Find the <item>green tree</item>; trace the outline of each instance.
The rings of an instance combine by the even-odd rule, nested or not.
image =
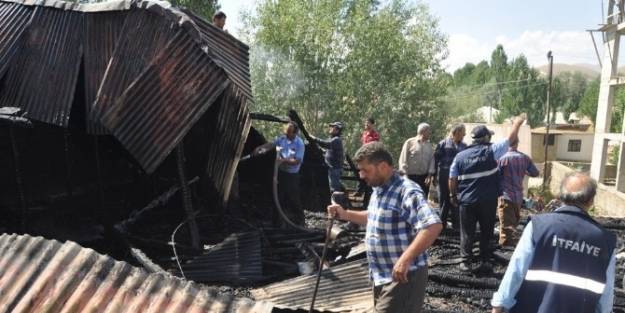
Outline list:
[[[543,107],[545,99],[545,91],[546,81],[540,75],[538,71],[530,67],[525,56],[521,55],[511,61],[509,67],[508,80],[511,84],[506,84],[503,88],[504,92],[502,98],[501,116],[505,118],[519,114],[524,112],[528,114],[528,123],[533,127],[541,124],[544,118],[544,111]]]
[[[313,133],[320,134],[325,130],[325,123],[334,120],[343,120],[347,126],[344,132],[348,150],[353,151],[358,147],[363,118],[370,116],[375,117],[384,142],[397,156],[404,139],[415,135],[418,122],[428,122],[442,135],[447,114],[443,108],[441,96],[445,94],[450,78],[442,69],[440,62],[446,54],[446,40],[438,29],[437,21],[432,17],[425,5],[396,0],[383,5],[376,1],[362,0],[331,0],[311,1],[281,0],[275,1],[268,0],[259,2],[255,14],[244,15],[244,36],[251,46],[251,69],[256,111],[283,115],[288,108],[295,108]]]
[[[212,17],[215,12],[220,9],[220,5],[218,4],[218,0],[172,0],[171,3],[176,6],[180,6],[185,7],[197,14],[203,17],[209,21],[212,21]]]
[[[578,112],[585,116],[589,118],[595,123],[597,110],[600,82],[599,78],[598,78],[588,83],[587,87],[585,90],[579,105]]]
[[[491,76],[494,80],[496,84],[497,94],[497,102],[495,102],[494,107],[499,108],[501,104],[502,98],[503,83],[508,77],[508,59],[503,47],[500,43],[496,48],[491,55],[490,68],[492,72]]]
[[[557,77],[561,86],[559,98],[557,103],[555,103],[559,111],[563,113],[565,119],[568,119],[571,113],[578,111],[582,99],[589,81],[579,72],[562,72]]]

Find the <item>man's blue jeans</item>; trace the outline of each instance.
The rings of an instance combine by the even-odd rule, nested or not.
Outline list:
[[[329,185],[331,192],[338,191],[344,191],[344,188],[341,182],[342,170],[341,168],[328,168],[328,173]]]

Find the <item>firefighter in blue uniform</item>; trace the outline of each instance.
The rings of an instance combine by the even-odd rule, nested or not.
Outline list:
[[[597,187],[596,182],[584,173],[571,173],[563,179],[560,189],[560,199],[565,204],[551,213],[535,215],[527,225],[510,261],[506,272],[498,290],[492,298],[493,313],[506,312],[590,312],[607,313],[612,312],[616,262],[615,253],[616,237],[591,218],[587,212],[592,206]]]
[[[450,201],[459,208],[461,244],[461,255],[460,271],[465,272],[471,272],[472,250],[477,222],[480,226],[480,271],[489,272],[492,268],[490,261],[491,252],[490,241],[493,235],[496,216],[496,210],[500,193],[499,176],[497,161],[508,149],[509,143],[518,140],[519,129],[525,120],[525,114],[515,118],[508,137],[496,143],[491,144],[491,137],[494,133],[483,125],[476,126],[471,132],[473,143],[463,151],[457,154],[451,165],[449,179]]]

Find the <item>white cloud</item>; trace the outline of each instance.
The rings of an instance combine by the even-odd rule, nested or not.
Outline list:
[[[554,63],[581,64],[579,63],[598,64],[591,37],[587,32],[573,31],[525,31],[519,37],[513,38],[505,36],[499,36],[490,41],[480,41],[470,35],[462,34],[453,34],[448,37],[449,57],[445,62],[449,71],[453,71],[468,62],[476,63],[482,60],[489,60],[491,53],[498,43],[503,45],[509,60],[523,53],[532,67],[547,64],[547,51],[552,50],[554,57]],[[602,53],[601,36],[594,35],[600,52]]]

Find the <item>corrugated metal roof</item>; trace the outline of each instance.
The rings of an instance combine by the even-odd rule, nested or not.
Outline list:
[[[59,126],[68,126],[82,55],[82,31],[75,31],[82,28],[82,14],[74,11],[66,11],[36,7],[32,16],[32,23],[22,37],[20,50],[16,54],[8,68],[0,94],[0,106],[13,106],[22,108],[25,117]]]
[[[363,312],[373,307],[372,288],[368,278],[368,265],[366,259],[356,261],[336,266],[322,271],[322,275],[314,310],[336,312]],[[252,290],[253,296],[258,300],[264,300],[271,301],[277,308],[296,308],[309,310],[317,275],[307,275],[298,277]]]
[[[19,40],[30,22],[30,17],[32,13],[32,8],[23,6],[17,4],[11,3],[0,2],[0,78],[2,77],[8,67],[10,61],[17,50],[19,44]]]
[[[163,18],[155,13],[143,10],[134,10],[128,13],[115,49],[99,89],[98,95],[92,109],[91,116],[94,120],[99,121],[101,117],[106,111],[115,106],[118,100],[133,81],[135,81],[150,64],[156,55],[165,47],[177,30],[174,22]]]
[[[229,77],[248,99],[252,99],[251,83],[249,67],[249,47],[228,33],[217,28],[192,12],[186,9],[182,9],[195,23],[201,32],[202,38],[207,44],[212,58],[227,72]]]
[[[109,62],[112,57],[118,41],[121,36],[127,12],[104,12],[97,14],[86,14],[84,19],[86,36],[84,36],[84,56],[85,110],[86,124],[87,132],[93,134],[105,134],[109,133],[98,121],[91,118],[92,114],[92,108]]]
[[[241,94],[239,89],[232,85],[221,95],[221,101],[214,105],[218,105],[216,122],[210,125],[212,129],[209,134],[209,149],[206,173],[212,178],[215,184],[213,187],[221,192],[224,202],[229,195],[232,182],[239,158],[242,152],[251,123],[249,116],[249,109],[247,103],[247,99]]]
[[[59,1],[20,1],[0,0],[0,75],[6,66],[7,71],[0,89],[0,106],[17,106],[25,109],[25,117],[67,128],[71,114],[85,114],[87,132],[93,134],[112,133],[148,173],[152,173],[181,141],[212,104],[217,108],[207,120],[213,132],[207,135],[210,159],[205,169],[219,195],[226,201],[238,161],[250,126],[248,104],[252,101],[248,60],[248,47],[236,39],[190,13],[185,13],[163,1],[115,1],[104,4],[81,4]],[[74,94],[83,94],[75,88],[84,85],[84,96],[74,102]],[[83,64],[84,84],[76,82]],[[85,108],[72,111],[73,102]]]
[[[109,107],[105,107],[100,120],[141,164],[147,172],[153,172],[187,133],[194,124],[222,93],[230,82],[223,71],[202,52],[184,30],[179,29],[167,44],[159,48],[159,53],[150,64],[131,84],[121,96],[110,96],[116,102]],[[141,40],[142,34],[137,32],[135,40]],[[224,180],[213,176],[219,183]],[[235,149],[228,149],[233,156]],[[228,124],[228,127],[235,127],[236,124]],[[218,116],[219,123],[225,122]],[[221,155],[221,159],[230,157]],[[104,95],[101,90],[100,96]]]
[[[73,242],[62,243],[37,237],[2,234],[0,238],[0,312],[46,312],[50,313],[65,312],[113,312],[117,313],[132,312],[233,312],[240,313],[251,312],[268,313],[272,311],[271,304],[264,302],[255,302],[249,299],[229,297],[220,295],[214,290],[167,275],[159,274],[149,274],[124,262],[116,261],[109,257],[81,247]]]
[[[262,258],[260,236],[260,232],[248,232],[246,233],[236,233],[229,236],[222,242],[212,247],[200,256],[194,258],[182,265],[185,277],[194,281],[201,282],[229,282],[237,284],[257,281],[263,279],[262,266]]]

